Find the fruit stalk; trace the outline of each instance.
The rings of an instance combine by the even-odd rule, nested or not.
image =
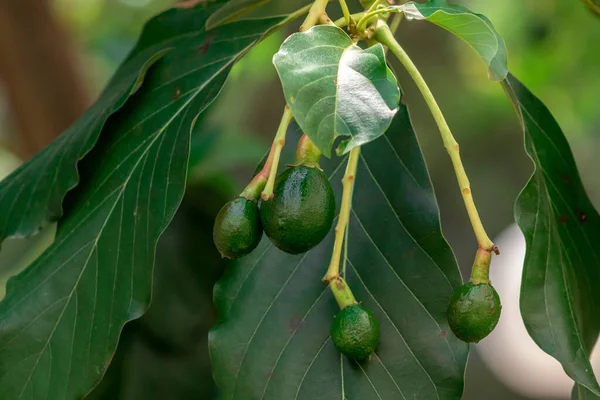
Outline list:
[[[491,262],[491,252],[483,249],[478,249],[474,262],[472,269],[471,276],[471,282],[476,285],[483,284],[490,284],[489,275],[489,270]]]
[[[321,153],[317,146],[314,144],[306,134],[303,134],[298,142],[296,153],[296,165],[317,166],[317,168],[320,160]]]
[[[358,304],[350,288],[342,277],[338,276],[337,278],[331,280],[329,284],[331,290],[340,308],[341,309],[354,304]]]
[[[345,20],[346,20],[346,25],[349,26],[351,25],[352,21],[351,15],[348,7],[345,0],[339,0],[340,7],[342,10],[343,15]]]
[[[267,200],[273,197],[273,189],[279,163],[281,152],[285,144],[285,139],[288,127],[293,117],[290,107],[286,105],[284,111],[280,124],[273,142],[272,148],[267,161],[261,173],[268,168],[268,175],[267,180],[261,195],[263,200]],[[270,164],[268,167],[269,160],[270,158]]]
[[[433,95],[419,71],[408,55],[396,40],[389,28],[383,21],[379,21],[375,31],[375,39],[389,48],[403,65],[414,81],[424,98],[432,114],[439,129],[446,149],[451,159],[457,178],[465,206],[480,249],[499,254],[498,250],[488,236],[484,228],[474,202],[468,178],[460,157],[459,146],[452,134],[450,129]]]
[[[353,148],[349,155],[348,162],[344,176],[342,180],[343,189],[341,207],[335,231],[335,239],[333,252],[329,267],[327,272],[323,279],[324,282],[331,282],[339,277],[339,267],[342,247],[345,235],[345,230],[348,224],[355,178],[359,155],[360,155],[360,147]]]

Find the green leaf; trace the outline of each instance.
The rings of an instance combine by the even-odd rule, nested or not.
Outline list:
[[[216,389],[212,376],[207,343],[209,329],[216,321],[216,311],[212,303],[212,287],[222,272],[226,262],[221,258],[212,241],[212,226],[215,217],[226,198],[203,186],[187,188],[185,197],[172,222],[161,237],[157,249],[154,279],[153,301],[147,313],[140,319],[127,324],[123,330],[115,356],[101,382],[86,399],[153,400],[212,399]]]
[[[206,29],[209,30],[226,23],[231,22],[254,9],[263,5],[271,1],[272,0],[231,0],[226,3],[209,17],[206,22]]]
[[[528,332],[540,348],[558,360],[570,377],[596,394],[600,394],[600,390],[589,361],[589,355],[600,331],[600,293],[597,289],[600,284],[600,217],[588,199],[578,173],[569,145],[556,121],[543,103],[515,78],[509,74],[503,85],[521,119],[525,137],[525,149],[535,165],[534,173],[518,198],[515,207],[515,219],[526,237],[527,248],[521,289],[520,308]]]
[[[21,272],[30,265],[50,246],[54,239],[56,230],[56,223],[51,223],[36,235],[25,239],[7,239],[3,244],[0,254],[0,301],[4,298],[6,291],[6,284],[9,278]]]
[[[82,117],[61,136],[37,155],[0,182],[0,244],[7,238],[14,237],[23,238],[35,234],[49,222],[58,220],[62,214],[62,202],[67,192],[75,187],[79,180],[77,164],[94,146],[108,117],[121,108],[127,99],[138,90],[149,67],[160,59],[171,49],[167,46],[159,47],[154,46],[144,49],[131,56],[128,62],[119,68],[115,75],[96,103],[89,108]]]
[[[600,399],[600,396],[597,396],[591,392],[586,388],[579,384],[575,384],[572,391],[571,395],[571,399],[574,400],[596,400]]]
[[[216,97],[235,61],[273,29],[287,20],[281,18],[241,21],[207,32],[204,27],[207,18],[216,8],[203,6],[192,9],[168,11],[150,22],[134,54],[140,54],[140,48],[154,49],[149,55],[167,48],[173,49],[148,71],[145,82],[120,111],[112,116],[103,130],[99,142],[80,164],[81,184],[65,199],[65,215],[60,221],[54,243],[25,271],[8,282],[6,298],[0,303],[0,393],[8,399],[29,398],[70,399],[84,397],[100,379],[115,350],[121,329],[126,322],[139,317],[146,311],[151,295],[152,273],[157,240],[173,216],[182,198],[186,179],[191,130],[196,118]]]
[[[447,30],[466,42],[469,46],[473,48],[482,59],[489,70],[489,78],[501,82],[508,74],[506,45],[503,40],[495,30],[490,20],[481,14],[474,13],[464,6],[452,5],[443,0],[432,0],[426,3],[420,3],[410,2],[402,5],[389,7],[390,10],[404,13],[407,20],[426,20]]]
[[[354,44],[351,38],[339,28],[331,26],[316,26],[305,32],[293,34],[283,44],[273,60],[281,80],[286,100],[291,109],[298,124],[317,146],[327,158],[331,156],[331,147],[338,136],[348,136],[352,138],[341,143],[337,150],[339,154],[347,153],[353,148],[369,142],[379,137],[385,132],[398,108],[399,91],[396,79],[386,64],[383,47],[379,44],[364,50]]]
[[[411,126],[406,108],[401,106],[385,136],[363,148],[358,170],[349,230],[349,245],[345,275],[356,297],[374,312],[381,326],[381,344],[370,361],[358,365],[341,355],[331,342],[329,333],[333,317],[339,309],[327,286],[321,282],[331,256],[333,232],[317,247],[304,255],[292,256],[279,251],[265,239],[252,254],[229,267],[215,288],[215,303],[218,309],[220,321],[210,332],[209,341],[214,376],[225,400],[338,399],[384,400],[393,399],[460,399],[463,389],[463,376],[469,347],[453,335],[448,326],[446,312],[451,293],[462,283],[453,253],[441,233],[438,208],[424,161]],[[330,177],[338,202],[341,198],[341,184],[346,158],[323,159],[321,166]],[[283,159],[294,159],[290,149]]]

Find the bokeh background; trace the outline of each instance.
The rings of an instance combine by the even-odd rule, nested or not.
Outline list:
[[[105,381],[88,397],[99,399],[215,399],[219,396],[212,382],[207,351],[207,331],[217,318],[211,302],[212,286],[225,266],[211,244],[212,220],[223,203],[241,189],[269,145],[278,124],[284,102],[271,58],[286,35],[296,28],[292,25],[287,31],[274,34],[245,57],[233,71],[222,95],[194,131],[188,189],[182,208],[158,245],[154,301],[147,315],[127,326]],[[465,399],[567,399],[571,385],[556,362],[537,349],[526,333],[518,312],[518,295],[525,241],[513,224],[513,202],[533,170],[523,148],[523,137],[515,115],[499,84],[488,81],[484,66],[467,45],[426,22],[403,22],[397,35],[430,84],[459,143],[482,219],[504,253],[495,260],[491,277],[503,298],[504,310],[498,330],[473,349],[467,373]],[[0,179],[59,135],[92,103],[136,41],[146,19],[175,4],[173,0],[0,0]],[[510,70],[546,103],[562,127],[570,143],[590,198],[600,206],[600,157],[596,154],[600,146],[600,53],[598,49],[600,19],[577,0],[506,0],[500,1],[466,0],[457,2],[489,17],[508,45]],[[476,245],[447,156],[434,123],[415,87],[399,66],[395,64],[430,171],[442,213],[443,230],[454,249],[464,276],[468,276]],[[4,242],[0,258],[0,298],[7,278],[24,267],[53,239],[53,225],[31,240]],[[256,13],[277,14],[301,7],[307,0],[275,0]]]

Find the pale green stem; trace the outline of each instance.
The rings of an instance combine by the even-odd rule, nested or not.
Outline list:
[[[371,5],[366,11],[366,15],[367,14],[376,10],[378,6],[382,3],[386,1],[387,0],[375,0]]]
[[[312,167],[318,167],[319,163],[322,153],[318,148],[310,139],[307,134],[303,134],[299,140],[296,151],[296,165],[304,165]]]
[[[348,224],[355,178],[358,161],[360,153],[360,147],[356,147],[350,152],[346,169],[342,182],[343,188],[341,206],[337,224],[335,230],[335,238],[333,251],[329,267],[323,281],[328,282],[339,277],[339,268],[342,249],[345,235],[345,231]]]
[[[342,309],[351,305],[358,304],[350,288],[347,284],[343,278],[338,276],[330,281],[329,284],[331,290],[341,310]]]
[[[451,159],[456,174],[460,189],[467,212],[480,248],[484,250],[497,252],[497,249],[486,233],[474,202],[470,187],[470,183],[460,157],[459,146],[452,134],[450,129],[433,95],[419,71],[407,54],[394,37],[387,24],[381,22],[376,29],[374,38],[381,43],[387,46],[403,65],[418,87],[434,117],[436,123],[439,129],[446,149]]]
[[[491,261],[491,251],[482,249],[478,249],[473,265],[472,269],[471,278],[471,282],[476,285],[483,284],[490,284],[489,276],[489,272]]]
[[[339,3],[342,10],[342,12],[346,21],[346,25],[348,26],[351,24],[352,20],[350,12],[345,0],[339,0]]]
[[[344,17],[340,18],[334,22],[335,25],[341,28],[347,27],[348,25],[346,20]],[[358,12],[360,13],[351,14],[351,20],[353,21],[357,21],[361,19],[364,14],[364,12]]]
[[[308,14],[305,20],[300,28],[300,31],[306,31],[319,23],[323,15],[326,14],[326,8],[329,0],[315,0],[311,6],[309,10]]]
[[[395,34],[401,23],[404,17],[404,13],[396,13],[392,19],[390,25],[390,29],[393,34]]]
[[[346,271],[348,255],[349,232],[349,221],[348,221],[346,226],[344,240],[344,256],[342,266],[342,273],[341,275],[344,279],[346,276]],[[350,205],[351,209],[352,205]]]
[[[373,11],[367,11],[359,21],[357,24],[357,32],[361,32],[365,30],[368,23],[372,18],[380,14],[388,13],[391,11],[390,10],[383,8],[382,9],[378,9]]]
[[[313,5],[309,4],[291,13],[286,17],[284,22],[282,23],[285,24],[299,18],[299,17],[308,13],[312,6]]]
[[[272,166],[271,164],[267,182],[261,195],[263,200],[270,200],[273,196],[274,181],[276,177],[281,151],[285,144],[285,139],[288,127],[293,118],[293,116],[290,108],[286,104],[284,111],[278,130],[274,139],[272,151],[273,153]]]

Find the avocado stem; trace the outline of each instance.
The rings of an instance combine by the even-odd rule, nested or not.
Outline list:
[[[275,162],[275,170],[274,174],[276,174],[280,154],[285,142],[285,138],[287,127],[291,121],[291,112],[287,106],[286,106],[282,120],[282,123],[287,120],[283,133],[281,133],[281,123],[279,128],[272,144],[271,149],[263,167],[254,177],[251,181],[245,188],[239,196],[254,201],[258,200],[259,197],[265,188],[272,171],[274,162]]]
[[[319,24],[322,18],[323,14],[326,14],[326,9],[327,5],[330,0],[315,0],[310,9],[307,16],[304,21],[299,30],[302,32],[306,31],[316,25]]]
[[[476,255],[472,269],[471,277],[470,279],[472,283],[476,285],[483,284],[490,284],[489,273],[490,266],[491,262],[491,251],[482,249],[478,249]]]
[[[269,200],[274,196],[273,193],[274,184],[277,173],[281,152],[285,144],[285,140],[288,127],[293,118],[292,110],[286,104],[280,124],[274,139],[269,158],[272,156],[271,163],[267,169],[267,162],[263,170],[268,169],[267,180],[261,195],[262,200]]]
[[[339,269],[342,247],[344,241],[345,233],[348,224],[355,178],[358,161],[360,153],[360,147],[356,147],[350,152],[344,176],[342,180],[343,189],[341,206],[337,224],[335,230],[335,239],[333,251],[329,267],[327,272],[323,279],[324,282],[331,282],[339,277]]]
[[[330,288],[341,310],[342,309],[351,305],[358,304],[350,288],[342,277],[338,276],[337,278],[331,280],[329,283]]]
[[[470,186],[470,183],[460,157],[459,146],[451,132],[439,106],[421,74],[406,52],[400,45],[395,38],[388,25],[383,21],[378,21],[375,31],[374,39],[387,46],[403,65],[417,86],[425,100],[432,114],[441,134],[444,145],[451,159],[457,178],[464,203],[480,249],[499,254],[498,249],[490,239],[486,233],[474,202]]]
[[[272,143],[271,149],[263,167],[259,173],[257,173],[251,181],[245,188],[239,196],[247,199],[248,200],[254,201],[258,200],[262,191],[263,191],[268,179],[275,152],[275,143]]]
[[[321,153],[317,146],[316,146],[306,134],[303,134],[298,142],[296,153],[296,165],[305,165],[311,167],[318,167],[319,162],[321,157]]]

